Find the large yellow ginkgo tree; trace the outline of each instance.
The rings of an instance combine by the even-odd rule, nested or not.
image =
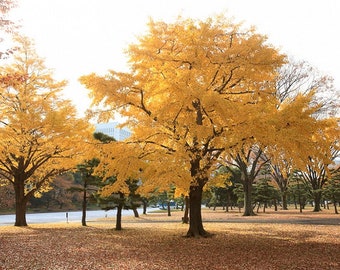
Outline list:
[[[241,147],[245,142],[264,145],[268,133],[276,129],[271,127],[277,123],[271,116],[279,118],[277,110],[277,99],[275,93],[275,80],[278,68],[284,63],[285,59],[275,48],[268,44],[265,36],[257,34],[254,29],[246,29],[222,16],[203,21],[179,18],[173,23],[149,21],[149,32],[128,48],[130,73],[111,71],[105,76],[93,74],[81,77],[80,81],[90,90],[94,115],[97,111],[100,120],[110,120],[117,112],[126,117],[126,124],[132,132],[132,136],[126,141],[107,145],[107,160],[101,163],[106,165],[104,170],[108,176],[117,174],[116,189],[122,186],[127,177],[140,177],[142,185],[167,188],[171,184],[183,190],[187,190],[190,198],[190,223],[187,236],[208,236],[203,226],[201,210],[202,191],[222,157],[232,149]]]
[[[85,148],[85,143],[91,138],[92,128],[87,122],[76,117],[76,111],[70,101],[61,98],[61,92],[66,83],[65,81],[58,82],[53,79],[51,71],[44,66],[43,60],[38,57],[34,49],[34,44],[28,38],[17,36],[14,41],[19,45],[11,61],[6,65],[0,67],[1,80],[0,85],[0,177],[13,185],[15,193],[16,209],[15,226],[26,226],[26,209],[28,200],[33,196],[50,189],[49,184],[54,176],[71,169],[80,162]]]

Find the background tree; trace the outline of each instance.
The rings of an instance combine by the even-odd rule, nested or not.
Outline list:
[[[288,204],[287,199],[289,183],[290,176],[291,174],[292,166],[286,159],[282,159],[282,161],[279,166],[271,163],[269,163],[269,164],[271,168],[270,175],[277,185],[280,191],[282,207],[283,210],[288,210]]]
[[[76,166],[77,170],[74,174],[74,177],[79,179],[82,184],[82,187],[76,187],[74,186],[68,190],[75,192],[74,191],[82,192],[83,196],[82,197],[82,221],[81,219],[82,226],[87,226],[86,221],[86,216],[88,199],[97,191],[102,180],[98,176],[94,175],[94,171],[100,161],[96,158],[92,158],[94,159],[84,161],[84,162]]]
[[[338,167],[332,169],[332,174],[331,178],[327,182],[323,190],[323,197],[327,200],[333,204],[335,214],[338,214],[337,204],[340,204],[340,167],[338,164]]]
[[[117,209],[116,218],[116,230],[122,230],[122,210],[125,209],[129,210],[130,209],[134,212],[134,216],[138,219],[139,215],[137,208],[141,206],[143,202],[140,195],[138,194],[137,190],[139,186],[139,180],[135,179],[127,179],[125,182],[126,187],[112,192],[112,186],[114,186],[117,181],[117,177],[110,177],[106,179],[105,178],[102,189],[98,192],[97,196],[97,200],[99,204],[103,209],[107,211],[113,209]]]
[[[278,69],[278,75],[276,81],[276,94],[278,102],[278,110],[286,103],[294,102],[300,95],[307,96],[315,91],[309,104],[317,108],[313,114],[313,117],[320,119],[335,116],[340,105],[339,91],[334,87],[332,78],[322,74],[314,67],[305,61],[300,61],[290,57],[286,63]],[[291,156],[287,156],[282,152],[275,157],[276,162],[272,159],[271,164],[272,170],[271,174],[280,189],[282,200],[282,206],[283,210],[287,210],[287,193],[290,177],[296,166]],[[306,164],[309,160],[305,160]]]
[[[0,86],[0,109],[1,113],[0,126],[0,176],[14,185],[16,204],[16,226],[26,226],[26,204],[33,195],[48,190],[50,181],[57,175],[73,168],[84,151],[84,141],[88,138],[90,128],[87,122],[76,118],[76,111],[69,101],[62,99],[60,92],[65,85],[64,81],[58,82],[53,79],[50,70],[46,69],[42,61],[34,51],[33,44],[29,39],[22,37],[16,37],[19,49],[14,56],[13,64],[0,67],[0,74],[5,75],[17,74],[20,79],[19,81],[15,75],[13,80],[2,82]]]
[[[244,188],[243,184],[239,183],[237,183],[236,182],[235,187],[233,190],[234,195],[237,197],[237,203],[239,211],[240,213],[241,211],[241,210],[244,206],[244,199],[245,197],[244,192]],[[254,187],[252,187],[252,191],[254,192]],[[253,199],[253,195],[252,193],[252,197]]]
[[[208,207],[214,207],[214,211],[217,206],[222,206],[228,212],[229,207],[232,206],[230,193],[232,193],[233,185],[232,179],[234,180],[233,176],[228,170],[225,166],[220,166],[213,174],[212,178],[207,184],[205,188],[206,194],[210,194],[208,196],[209,199],[207,203]]]
[[[36,210],[42,210],[42,209],[50,211],[59,211],[63,209],[67,210],[74,209],[81,203],[81,198],[70,192],[70,188],[75,185],[74,180],[72,173],[65,173],[55,176],[51,183],[51,189],[47,192],[42,193],[37,197],[31,197],[28,204],[28,208]]]
[[[252,196],[253,192],[253,187],[255,180],[261,171],[262,167],[268,163],[269,159],[264,156],[262,149],[255,145],[246,150],[246,146],[240,150],[235,153],[237,154],[231,154],[232,159],[226,162],[231,166],[237,168],[241,173],[240,180],[243,186],[244,198],[244,211],[243,216],[250,216],[255,215],[253,208],[253,200]]]
[[[310,104],[316,105],[320,108],[313,115],[319,118],[325,118],[336,115],[340,104],[340,94],[333,84],[333,78],[329,76],[321,74],[317,69],[305,61],[299,61],[292,58],[289,58],[286,64],[282,66],[278,69],[278,73],[276,85],[276,95],[278,99],[278,108],[282,104],[289,100],[293,101],[299,94],[307,95],[314,91],[316,92]]]
[[[228,169],[226,166],[222,166],[218,169],[220,173],[222,170],[222,174],[227,175],[229,176],[225,178],[226,198],[226,212],[229,212],[229,208],[232,209],[232,207],[237,205],[238,203],[238,198],[235,193],[234,191],[236,187],[236,185],[241,183],[241,174],[240,170],[236,167],[229,166]],[[243,204],[243,199],[242,202]]]
[[[277,203],[278,193],[277,189],[270,184],[270,179],[264,178],[262,178],[257,180],[257,182],[255,186],[254,195],[254,199],[255,203],[258,203],[257,213],[258,213],[260,208],[261,204],[263,205],[263,212],[265,212],[265,209],[270,205],[274,204],[275,210],[276,212],[277,210]]]
[[[311,194],[311,188],[310,184],[302,181],[301,178],[299,171],[295,170],[293,173],[290,180],[289,193],[293,198],[294,203],[295,205],[295,209],[297,209],[297,205],[299,205],[299,212],[302,213],[303,209],[304,209],[307,202],[307,200],[311,200],[312,199]]]
[[[138,179],[128,178],[124,181],[123,185],[119,184],[117,185],[117,176],[115,175],[108,176],[107,171],[107,167],[114,158],[114,153],[105,152],[104,149],[111,145],[118,143],[114,138],[100,132],[94,133],[94,138],[100,142],[97,144],[98,164],[96,164],[94,172],[91,171],[91,175],[97,175],[102,182],[97,185],[99,188],[97,193],[95,196],[99,205],[105,210],[117,209],[116,220],[116,230],[122,230],[122,211],[124,208],[133,210],[135,217],[140,217],[137,208],[143,204],[141,196],[137,191],[140,185]],[[106,163],[108,159],[110,163]]]

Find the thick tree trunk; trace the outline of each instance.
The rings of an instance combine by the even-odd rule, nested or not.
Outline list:
[[[122,230],[122,210],[124,206],[124,194],[120,192],[119,193],[119,202],[117,207],[116,220],[116,228],[114,229],[118,230]]]
[[[182,219],[183,223],[188,224],[189,222],[189,197],[187,196],[185,196],[185,208],[184,215]]]
[[[315,192],[313,198],[314,196],[314,207],[313,212],[320,212],[321,210],[321,199],[322,195],[321,192]]]
[[[116,228],[114,229],[118,230],[122,230],[122,214],[123,204],[121,203],[119,203],[118,207],[117,205],[116,221]]]
[[[26,196],[25,198],[24,187],[24,181],[19,180],[15,180],[14,188],[15,192],[15,203],[16,211],[15,226],[27,226],[26,217],[26,211],[28,198]]]
[[[243,185],[244,189],[244,211],[243,216],[252,216],[256,215],[253,210],[252,199],[252,182],[249,180],[245,180]]]
[[[210,235],[209,233],[204,230],[202,220],[201,211],[202,191],[203,187],[199,186],[192,186],[190,187],[189,198],[189,210],[190,214],[189,223],[189,229],[187,233],[187,237],[199,237],[201,236],[206,237]]]
[[[19,200],[19,202],[16,202],[16,211],[15,226],[27,226],[26,217],[26,204],[25,200]]]

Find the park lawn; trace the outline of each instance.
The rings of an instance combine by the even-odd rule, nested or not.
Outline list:
[[[338,216],[328,211],[317,213],[306,212],[301,214],[294,211],[285,211],[261,213],[255,217],[243,217],[237,212],[226,213],[221,210],[214,211],[205,208],[203,212],[204,226],[209,232],[215,235],[210,238],[202,238],[196,239],[183,237],[188,229],[188,225],[180,223],[182,212],[173,212],[171,218],[164,213],[150,213],[139,218],[129,217],[123,217],[123,231],[114,231],[114,218],[105,218],[101,220],[88,222],[88,227],[83,227],[76,223],[63,223],[32,225],[25,228],[10,226],[0,227],[0,270],[29,269],[115,269],[119,270],[128,269],[236,269],[321,269],[340,269],[340,220]],[[333,225],[296,224],[307,218],[331,220]],[[262,223],[263,219],[272,223]],[[334,225],[334,220],[339,222]]]

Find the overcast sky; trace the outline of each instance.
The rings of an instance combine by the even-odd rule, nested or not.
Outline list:
[[[66,97],[73,99],[81,113],[89,104],[86,91],[78,82],[78,77],[92,72],[103,73],[109,69],[124,70],[126,61],[123,51],[130,43],[134,42],[136,36],[146,33],[146,25],[150,17],[157,20],[172,21],[179,15],[202,19],[223,13],[230,17],[234,17],[236,22],[244,21],[245,25],[255,25],[260,33],[267,35],[270,42],[282,51],[299,59],[308,61],[322,72],[333,77],[337,88],[340,89],[340,40],[339,36],[340,16],[340,0],[206,0],[124,0],[120,1],[112,0],[18,0],[19,6],[13,13],[16,17],[21,19],[24,33],[35,40],[37,53],[45,59],[47,67],[54,69],[56,78],[69,80],[69,85],[66,89]]]

